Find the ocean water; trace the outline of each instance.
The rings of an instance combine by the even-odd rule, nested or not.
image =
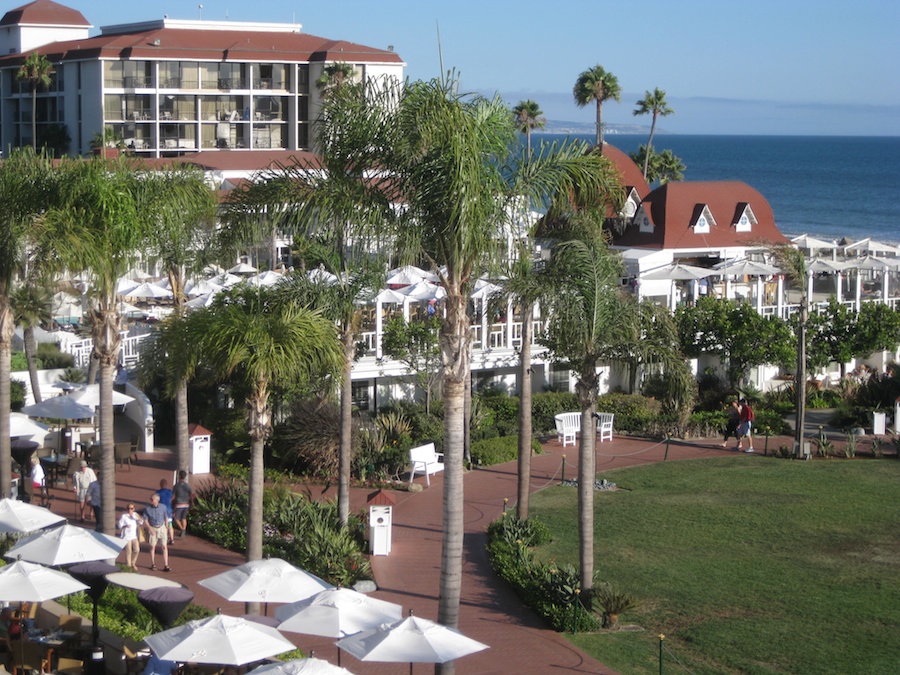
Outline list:
[[[850,238],[856,240],[868,237],[885,242],[900,243],[900,137],[734,136],[656,134],[653,146],[659,150],[670,149],[686,166],[684,179],[688,181],[740,180],[758,190],[771,204],[779,230],[788,235],[807,233],[825,239]],[[646,135],[606,134],[603,139],[627,153],[634,152],[648,140]],[[541,134],[533,139],[546,142],[566,138],[556,134]],[[593,136],[573,136],[593,143]]]

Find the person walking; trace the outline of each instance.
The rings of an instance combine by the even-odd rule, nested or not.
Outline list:
[[[149,537],[151,564],[149,569],[154,570],[158,569],[155,563],[156,555],[156,544],[160,544],[164,568],[164,572],[171,572],[168,562],[168,511],[160,502],[160,497],[158,493],[154,493],[150,499],[150,505],[144,509],[143,516],[149,528]]]
[[[129,568],[134,571],[138,570],[137,562],[140,552],[139,528],[144,524],[143,518],[136,512],[135,504],[129,502],[126,512],[122,514],[118,522],[118,526],[121,538],[126,542],[125,547],[126,563]]]
[[[168,541],[168,545],[172,545],[174,541],[173,514],[173,492],[168,486],[167,479],[160,479],[160,487],[157,493],[160,498],[160,504],[166,508],[168,513],[167,525]]]
[[[79,471],[73,474],[73,482],[76,499],[76,512],[81,522],[85,522],[85,516],[84,512],[87,504],[87,493],[89,485],[96,480],[96,474],[89,466],[87,460],[81,460]],[[89,509],[88,513],[89,517],[91,512]]]
[[[95,522],[95,531],[102,531],[101,516],[101,490],[100,479],[101,471],[98,469],[95,474],[95,478],[88,487],[86,494],[86,500],[90,502],[93,511]]]
[[[193,504],[194,497],[192,489],[187,480],[187,472],[184,470],[180,470],[178,476],[178,482],[174,485],[172,502],[173,506],[173,519],[180,532],[179,537],[183,539],[186,535],[187,519],[188,512]]]
[[[746,398],[740,399],[740,411],[739,424],[737,429],[738,437],[738,441],[735,450],[741,451],[744,437],[748,438],[748,447],[745,452],[750,453],[754,452],[752,437],[752,428],[755,418],[755,414]]]
[[[726,425],[724,433],[724,438],[721,447],[726,449],[728,441],[731,436],[734,436],[737,441],[738,438],[737,431],[740,421],[741,405],[737,400],[733,400],[728,409],[729,416]]]

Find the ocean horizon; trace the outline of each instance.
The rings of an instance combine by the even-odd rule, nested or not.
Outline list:
[[[697,135],[663,134],[654,137],[654,146],[658,151],[670,149],[685,164],[684,181],[738,180],[746,183],[761,193],[771,205],[777,225],[784,235],[793,236],[806,233],[819,238],[839,240],[843,238],[858,240],[868,237],[887,243],[900,244],[900,137],[819,136]],[[607,134],[603,140],[627,153],[636,152],[639,146],[647,142],[647,134]],[[533,135],[533,145],[571,138],[594,144],[594,134],[542,134]]]

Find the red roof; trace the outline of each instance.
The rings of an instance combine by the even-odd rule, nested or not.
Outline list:
[[[307,151],[279,150],[219,150],[193,153],[175,157],[151,158],[136,157],[136,161],[157,168],[179,163],[194,164],[208,171],[243,171],[254,172],[261,171],[281,165],[291,165],[299,163],[305,166],[314,166],[319,162],[316,154]]]
[[[188,425],[189,436],[211,436],[212,432],[206,429],[200,425],[196,423],[192,423]]]
[[[51,26],[81,26],[90,27],[91,25],[79,11],[66,7],[51,0],[35,0],[23,6],[7,11],[0,20],[0,26],[8,26],[20,24]]]
[[[647,196],[650,192],[649,186],[643,175],[642,171],[631,158],[629,155],[608,143],[604,142],[602,149],[602,155],[611,161],[619,171],[621,183],[626,190],[626,194],[629,193],[631,188],[635,189],[641,199]]]
[[[653,232],[641,232],[641,211],[623,234],[615,238],[614,244],[618,247],[665,249],[698,249],[760,244],[788,244],[788,240],[777,228],[771,206],[759,192],[745,183],[736,181],[710,181],[706,182],[670,182],[651,192],[642,202],[642,210],[653,227]],[[705,206],[715,222],[706,232],[695,231],[694,225]],[[747,232],[737,232],[735,225],[749,207],[756,221]]]
[[[93,59],[102,57],[113,59],[147,59],[264,62],[319,62],[342,61],[357,63],[404,63],[399,55],[391,51],[372,48],[344,41],[337,41],[303,33],[242,31],[236,26],[234,30],[208,30],[188,28],[160,27],[141,30],[138,25],[133,32],[104,34],[80,40],[61,41],[40,47],[36,50],[56,62],[70,60]]]

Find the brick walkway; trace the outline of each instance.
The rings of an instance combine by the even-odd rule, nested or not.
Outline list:
[[[464,572],[459,629],[465,634],[490,645],[490,649],[458,660],[457,673],[486,675],[568,673],[610,673],[614,672],[574,647],[560,635],[550,630],[492,573],[485,552],[485,528],[502,513],[504,496],[512,509],[516,493],[516,462],[512,462],[467,473],[465,480],[465,543]],[[398,603],[422,617],[436,619],[438,602],[443,478],[438,473],[421,493],[398,492],[393,515],[393,543],[391,556],[372,558],[379,598]],[[236,616],[245,611],[242,604],[229,602],[198,585],[198,581],[243,563],[243,556],[220,548],[204,540],[189,535],[170,549],[171,574],[150,571],[146,544],[139,563],[142,573],[166,576],[182,582],[195,593],[195,603]],[[173,457],[166,452],[142,455],[139,466],[117,469],[117,514],[130,501],[145,505],[162,477],[172,481]],[[616,436],[613,441],[597,445],[597,471],[663,461],[666,443]],[[545,444],[545,453],[532,459],[534,491],[559,481],[563,454],[567,454],[566,477],[574,477],[577,464],[577,446],[564,449],[555,440]],[[671,443],[668,452],[668,461],[732,455],[712,440],[693,443]],[[335,663],[337,650],[332,639],[286,634],[299,647]],[[344,654],[341,665],[360,675],[385,675],[409,671],[395,664],[362,663]],[[74,495],[60,488],[54,488],[54,511],[70,518],[74,515]],[[355,512],[364,508],[367,490],[352,490],[351,507]],[[416,664],[414,673],[432,673],[432,665]],[[773,438],[769,442],[770,450],[789,440]],[[320,488],[310,487],[311,497],[322,497]],[[763,451],[761,438],[756,451]],[[194,485],[204,478],[194,477]]]

